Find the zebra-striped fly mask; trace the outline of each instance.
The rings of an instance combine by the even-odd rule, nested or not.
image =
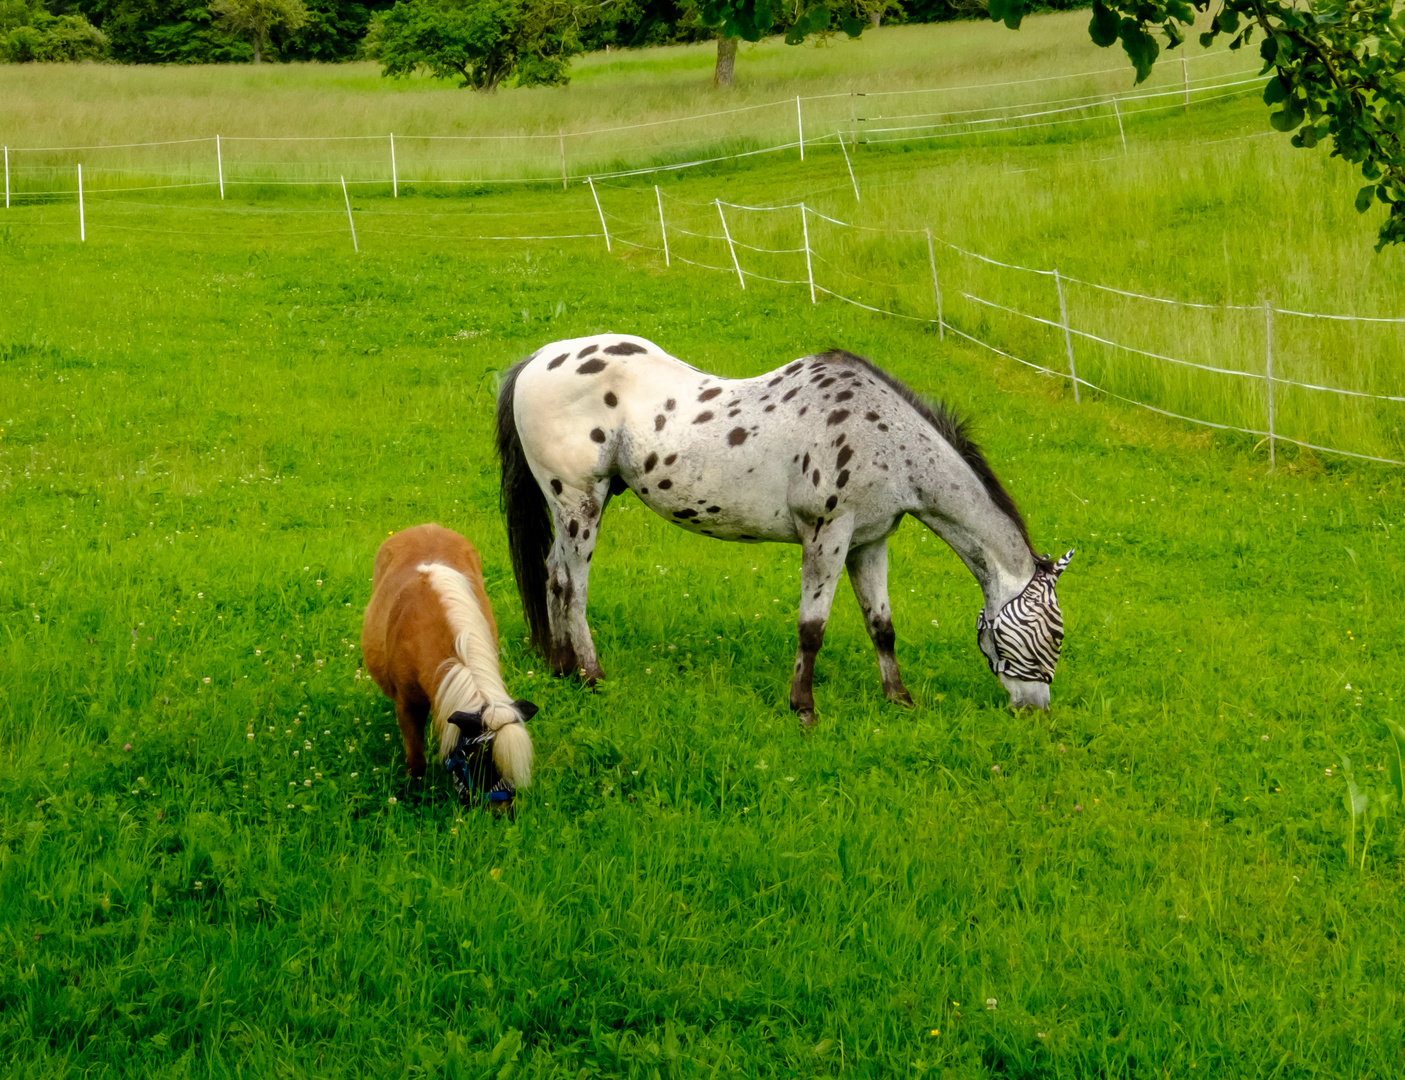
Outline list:
[[[1055,592],[1055,583],[1073,557],[1075,551],[1069,550],[1050,570],[1038,569],[1027,586],[1000,609],[994,619],[987,619],[982,608],[977,621],[978,644],[994,674],[1021,681],[1051,683],[1058,660],[1064,635],[1062,615]]]

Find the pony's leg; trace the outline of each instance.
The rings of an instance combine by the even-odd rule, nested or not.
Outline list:
[[[565,489],[551,501],[554,520],[555,538],[548,562],[549,613],[554,646],[553,669],[559,675],[576,672],[590,685],[605,677],[598,661],[586,616],[589,587],[589,566],[596,543],[603,510],[609,494],[609,478],[604,478],[587,491]]]
[[[407,774],[416,779],[423,779],[426,768],[424,728],[430,707],[426,704],[415,705],[397,697],[396,702],[397,721],[401,732],[405,749]]]
[[[865,625],[875,646],[885,697],[890,701],[910,706],[914,703],[902,681],[895,655],[895,634],[892,622],[887,586],[888,558],[886,538],[851,549],[846,560],[850,581],[864,616]]]
[[[853,531],[852,515],[818,524],[796,521],[802,538],[801,590],[798,625],[798,648],[790,694],[790,708],[797,713],[802,724],[809,727],[814,721],[813,673],[816,655],[821,647],[835,592]]]

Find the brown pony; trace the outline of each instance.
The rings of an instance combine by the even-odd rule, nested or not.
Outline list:
[[[365,614],[361,647],[368,670],[385,694],[394,700],[410,776],[423,777],[426,765],[424,727],[431,709],[440,753],[465,801],[472,797],[511,801],[511,791],[529,785],[534,750],[524,724],[538,709],[528,701],[513,700],[504,687],[498,663],[497,630],[484,587],[479,554],[463,536],[436,524],[423,524],[395,534],[382,544],[375,558],[372,595]]]

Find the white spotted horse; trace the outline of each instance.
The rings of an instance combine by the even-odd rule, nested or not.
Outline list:
[[[813,671],[842,567],[847,569],[877,655],[886,698],[911,705],[897,666],[887,587],[887,539],[909,513],[950,545],[983,587],[984,605],[978,619],[978,645],[1015,706],[1045,708],[1064,633],[1053,585],[1074,553],[1055,562],[1035,554],[1019,511],[968,434],[967,425],[941,404],[928,404],[899,381],[862,358],[838,350],[810,356],[756,378],[729,380],[695,369],[638,336],[601,335],[550,344],[511,369],[498,396],[497,433],[510,551],[532,641],[559,674],[578,672],[588,683],[603,677],[586,619],[589,566],[609,498],[630,488],[656,514],[694,533],[731,541],[796,543],[803,546],[798,646],[789,704],[805,725],[814,722]]]

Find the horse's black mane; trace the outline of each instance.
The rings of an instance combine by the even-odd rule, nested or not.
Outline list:
[[[981,450],[971,437],[970,418],[962,417],[944,402],[924,398],[898,379],[864,358],[837,348],[832,348],[818,358],[829,362],[854,364],[882,381],[917,411],[962,458],[979,479],[994,504],[1013,522],[1039,568],[1046,570],[1052,569],[1052,560],[1036,553],[1030,540],[1026,525],[1016,503],[997,478]]]

